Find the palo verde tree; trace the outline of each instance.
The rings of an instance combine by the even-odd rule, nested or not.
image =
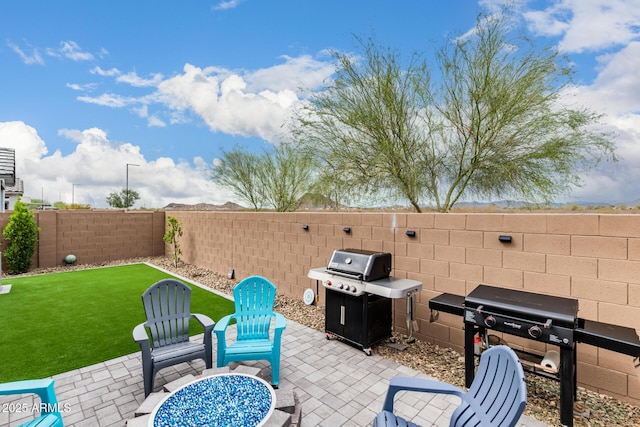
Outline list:
[[[422,55],[415,54],[404,65],[399,52],[377,47],[372,40],[359,42],[363,50],[362,62],[349,55],[333,53],[338,65],[335,80],[326,90],[317,93],[299,116],[293,134],[315,154],[324,174],[341,174],[362,191],[370,194],[386,189],[406,199],[419,213],[424,202],[433,202],[439,211],[447,212],[464,196],[492,197],[499,196],[522,197],[530,201],[551,201],[553,197],[582,182],[580,176],[587,169],[602,160],[615,160],[614,148],[607,135],[598,128],[600,117],[585,109],[573,108],[561,101],[572,75],[571,65],[553,48],[539,47],[511,26],[507,9],[501,15],[479,15],[475,31],[446,43],[436,53],[437,73],[433,72]]]
[[[172,255],[171,257],[174,263],[174,266],[177,268],[182,252],[178,241],[178,237],[183,237],[183,231],[180,223],[177,218],[172,216],[167,216],[167,229],[163,237],[163,241],[170,245],[172,249]]]
[[[36,225],[33,213],[24,202],[19,201],[15,204],[13,212],[9,217],[9,221],[3,231],[3,238],[8,241],[7,249],[3,253],[6,263],[7,269],[10,274],[26,273],[32,267],[32,258],[35,252],[38,240],[38,232],[41,230]]]
[[[313,164],[308,153],[295,147],[288,143],[282,143],[270,151],[265,150],[258,155],[237,147],[230,151],[223,151],[223,157],[217,160],[211,175],[212,180],[218,184],[230,190],[238,197],[252,206],[256,211],[266,206],[280,212],[293,211],[297,209],[303,196],[313,188]]]
[[[286,212],[295,211],[299,206],[303,196],[312,189],[312,166],[311,157],[305,152],[287,143],[281,143],[273,152],[264,154],[258,173],[263,195],[267,206],[271,207],[278,212]]]
[[[119,192],[113,192],[108,195],[106,199],[107,204],[112,207],[117,208],[122,208],[126,209],[131,207],[140,197],[137,191],[130,189],[123,189]]]
[[[239,147],[235,147],[229,151],[222,150],[222,157],[214,162],[213,170],[211,173],[211,179],[220,186],[229,190],[233,193],[241,200],[247,202],[256,212],[261,208],[264,200],[260,183],[258,171],[261,167],[261,158],[257,155]]]
[[[404,69],[399,52],[386,49],[379,49],[372,40],[365,41],[357,39],[364,51],[362,63],[352,56],[333,52],[337,63],[337,70],[333,84],[313,97],[310,104],[298,115],[298,125],[292,131],[299,144],[313,155],[319,174],[318,180],[324,193],[337,202],[358,193],[369,196],[383,192],[401,195],[419,212],[421,197],[425,191],[424,175],[428,168],[429,153],[423,149],[427,136],[419,115],[429,107],[423,93],[430,80],[428,69],[416,54]]]

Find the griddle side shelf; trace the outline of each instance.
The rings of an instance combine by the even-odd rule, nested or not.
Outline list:
[[[464,313],[464,309],[465,297],[453,294],[445,293],[440,295],[429,300],[429,306],[430,310],[435,311],[448,313],[456,315],[463,317]]]
[[[578,318],[578,326],[575,331],[575,337],[576,341],[635,357],[640,357],[640,341],[635,329],[631,328]]]

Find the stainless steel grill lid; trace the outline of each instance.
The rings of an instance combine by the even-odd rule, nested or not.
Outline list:
[[[392,257],[390,253],[379,252],[373,251],[349,248],[345,249],[334,250],[327,267],[328,271],[355,278],[366,282],[373,281],[389,277],[392,267]]]

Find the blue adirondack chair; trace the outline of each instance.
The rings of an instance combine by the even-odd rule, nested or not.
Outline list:
[[[272,385],[277,388],[279,380],[281,339],[282,333],[286,326],[285,317],[272,311],[277,288],[265,278],[258,276],[252,276],[243,280],[235,286],[234,291],[235,313],[224,317],[213,327],[217,338],[217,366],[222,367],[231,362],[250,360],[267,360],[272,365]],[[226,331],[231,320],[235,320],[237,327],[237,340],[228,346],[226,342]],[[271,319],[275,319],[273,339],[270,338]]]
[[[450,427],[473,427],[514,427],[525,408],[527,396],[525,379],[522,367],[515,353],[509,347],[501,345],[493,347],[482,353],[479,366],[472,385],[466,393],[456,387],[440,381],[416,378],[396,377],[392,378],[388,389],[382,412],[378,414],[373,423],[373,427],[402,426],[417,427],[417,425],[393,414],[394,397],[398,391],[426,392],[457,395],[463,402],[453,413],[450,422]]]
[[[212,367],[212,332],[215,322],[204,314],[190,313],[191,288],[176,279],[164,279],[154,284],[142,294],[142,299],[147,321],[136,326],[133,331],[133,339],[141,346],[145,397],[153,391],[155,374],[161,369],[184,362],[199,359],[204,359],[207,369]],[[204,335],[203,344],[191,341],[189,335],[189,322],[190,318],[194,318],[204,327]],[[152,345],[150,345],[147,329],[151,332]]]
[[[54,381],[51,379],[38,379],[36,380],[26,380],[0,384],[0,395],[37,394],[40,399],[40,416],[17,427],[62,427],[64,426],[54,389]]]

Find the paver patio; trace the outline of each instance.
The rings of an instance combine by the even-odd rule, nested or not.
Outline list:
[[[338,341],[327,340],[323,333],[288,320],[282,343],[281,387],[293,386],[302,406],[302,427],[369,426],[376,413],[381,409],[389,380],[393,375],[425,376],[418,372],[377,355],[367,356],[361,351]],[[65,410],[63,416],[66,426],[124,426],[144,400],[140,352],[54,376],[56,392],[61,406]],[[459,403],[456,397],[413,393],[398,397],[395,411],[424,426],[448,426],[448,418]],[[163,385],[189,374],[198,375],[205,369],[204,362],[194,361],[163,369],[156,377],[155,390],[161,390]],[[13,425],[31,418],[31,413],[2,410],[0,414],[0,426]],[[32,408],[34,398],[26,396],[19,400],[3,397],[0,401],[0,408],[9,409],[9,401],[15,408]],[[547,425],[523,415],[518,425],[522,427],[543,427]],[[262,362],[248,362],[247,365],[265,369],[268,365]]]

